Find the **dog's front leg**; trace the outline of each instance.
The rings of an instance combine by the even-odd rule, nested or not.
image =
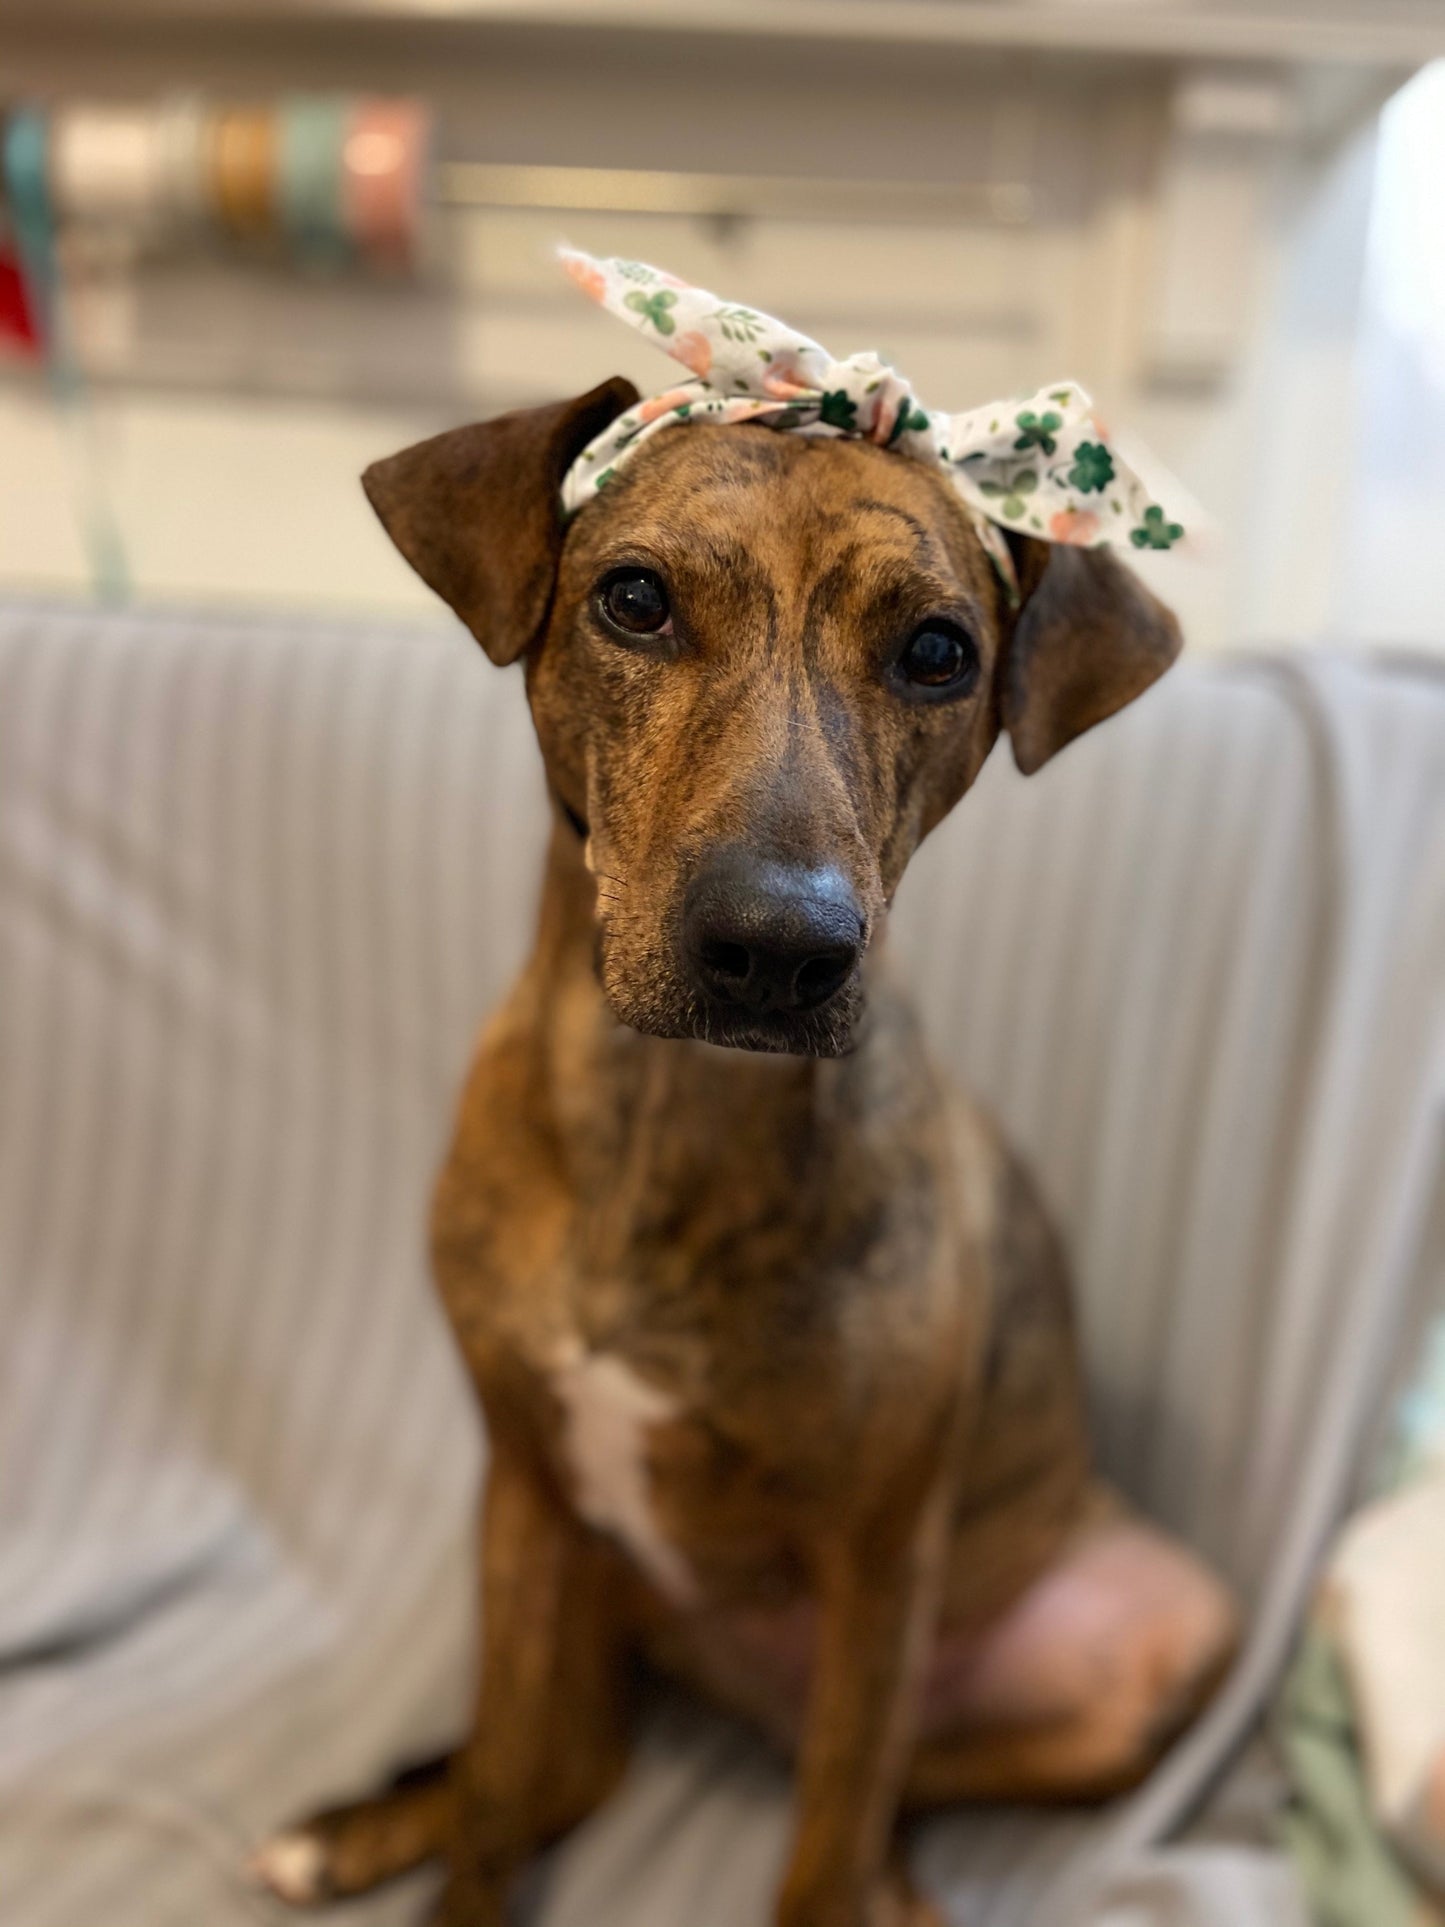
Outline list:
[[[795,1842],[778,1904],[777,1927],[923,1927],[939,1917],[912,1896],[889,1852],[898,1803],[913,1740],[919,1675],[936,1624],[948,1522],[948,1490],[940,1480],[917,1507],[845,1532],[825,1548],[820,1565],[820,1626],[815,1671],[798,1761]]]
[[[476,1712],[470,1737],[452,1762],[453,1813],[448,1877],[435,1918],[440,1927],[501,1927],[508,1888],[518,1866],[600,1804],[622,1773],[626,1754],[624,1671],[618,1646],[615,1590],[607,1547],[574,1519],[525,1453],[494,1433],[483,1504],[481,1572],[482,1653]]]

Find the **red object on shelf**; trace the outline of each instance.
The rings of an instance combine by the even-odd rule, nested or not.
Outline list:
[[[17,258],[11,253],[0,251],[0,343],[18,346],[32,353],[39,353],[41,346],[40,337]]]

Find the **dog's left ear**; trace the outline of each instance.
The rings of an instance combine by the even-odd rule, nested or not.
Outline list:
[[[1109,717],[1145,691],[1174,661],[1183,643],[1177,619],[1108,548],[1085,549],[1015,537],[1011,539],[1023,598],[1003,664],[1001,712],[1019,770],[1029,775],[1081,733]]]
[[[589,442],[638,399],[638,391],[623,378],[612,378],[580,398],[515,413],[441,434],[370,466],[361,478],[368,498],[399,551],[429,586],[452,607],[497,665],[513,663],[536,638],[549,610],[563,535],[558,493],[567,470]]]

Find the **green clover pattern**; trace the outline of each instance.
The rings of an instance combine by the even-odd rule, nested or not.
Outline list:
[[[1001,515],[1011,518],[1019,518],[1027,514],[1027,504],[1024,498],[1038,489],[1038,473],[1031,469],[1021,469],[1015,473],[1008,484],[986,481],[979,483],[981,491],[986,497],[999,500]]]
[[[911,396],[906,395],[901,403],[888,440],[890,446],[903,434],[909,432],[924,432],[930,425],[930,418],[927,412],[917,405]]]
[[[1068,470],[1067,479],[1070,485],[1085,494],[1091,491],[1102,492],[1115,477],[1115,467],[1110,451],[1103,443],[1080,441],[1076,447],[1074,465]]]
[[[1157,505],[1152,505],[1143,512],[1142,525],[1134,528],[1130,534],[1130,541],[1136,549],[1167,550],[1182,538],[1185,532],[1182,525],[1167,521],[1163,509]]]
[[[659,334],[666,336],[674,334],[676,325],[669,310],[676,305],[677,295],[670,290],[660,290],[649,296],[638,290],[633,290],[624,297],[624,305],[650,321]]]
[[[1020,432],[1013,445],[1016,451],[1023,452],[1036,447],[1046,456],[1052,457],[1057,450],[1056,433],[1063,425],[1063,418],[1051,409],[1040,416],[1027,409],[1016,416],[1015,423]]]

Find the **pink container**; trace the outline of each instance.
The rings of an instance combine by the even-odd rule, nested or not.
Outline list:
[[[429,112],[421,102],[407,99],[364,99],[356,103],[344,139],[341,193],[342,216],[348,234],[359,253],[377,265],[406,268],[416,259],[428,184],[431,127]]]

